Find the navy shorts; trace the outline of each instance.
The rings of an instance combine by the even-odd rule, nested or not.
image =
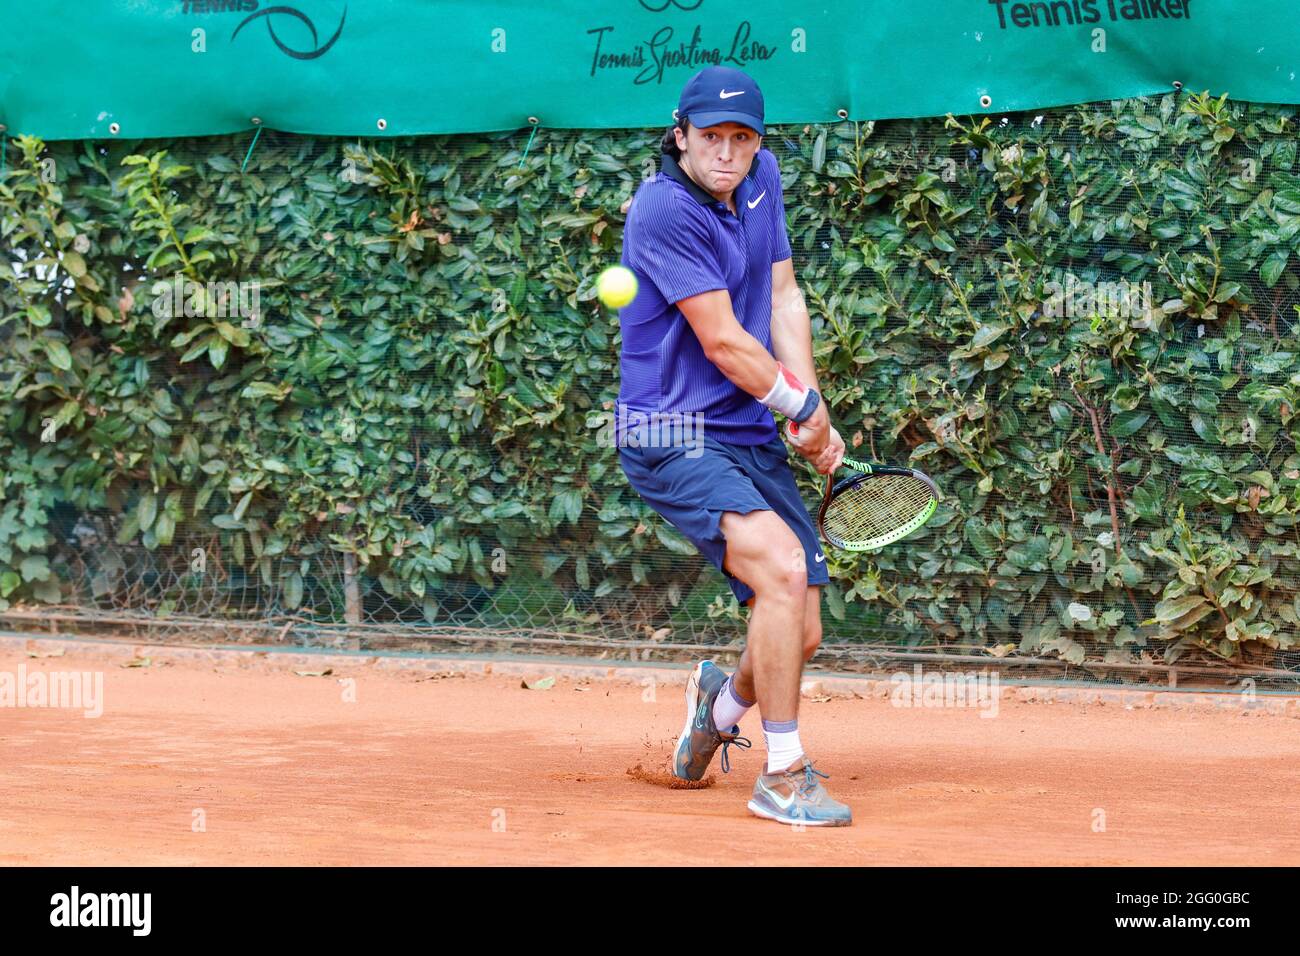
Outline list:
[[[799,539],[805,555],[808,585],[826,585],[829,580],[825,558],[813,521],[797,489],[784,442],[778,436],[763,445],[726,445],[706,436],[698,446],[646,447],[620,446],[620,463],[632,487],[654,510],[665,518],[725,575],[735,596],[742,604],[755,595],[753,589],[724,570],[725,539],[719,525],[723,511],[745,514],[758,510],[771,510],[781,517]]]

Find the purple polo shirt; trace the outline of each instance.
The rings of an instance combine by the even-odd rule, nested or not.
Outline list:
[[[634,301],[619,311],[622,335],[619,422],[654,412],[701,414],[705,436],[721,442],[744,445],[764,444],[778,435],[772,413],[755,398],[738,388],[710,361],[676,303],[705,291],[727,289],[738,322],[771,353],[771,265],[791,257],[777,157],[762,147],[733,195],[736,214],[690,179],[671,155],[663,154],[661,171],[638,187],[625,223],[621,263],[637,275],[638,291]]]

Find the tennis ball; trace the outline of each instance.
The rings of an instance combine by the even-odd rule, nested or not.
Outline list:
[[[598,277],[596,286],[599,299],[607,306],[613,308],[622,308],[631,302],[636,296],[638,285],[635,274],[628,268],[619,265],[606,268]]]

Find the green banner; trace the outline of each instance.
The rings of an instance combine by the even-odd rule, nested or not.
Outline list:
[[[1290,0],[1059,0],[1050,3],[995,0],[836,0],[804,6],[773,0],[603,0],[599,2],[498,0],[77,0],[0,0],[0,122],[8,133],[62,139],[220,134],[261,126],[306,134],[391,136],[521,129],[533,124],[559,129],[667,126],[683,81],[706,64],[732,65],[749,71],[763,88],[770,124],[1014,111],[1187,88],[1263,102],[1296,103],[1300,68],[1300,28]]]

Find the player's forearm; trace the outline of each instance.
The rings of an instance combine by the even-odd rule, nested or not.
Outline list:
[[[777,372],[777,362],[759,341],[737,324],[733,332],[709,343],[705,354],[721,372],[740,389],[761,400],[770,390]]]
[[[735,333],[718,337],[706,347],[706,354],[732,382],[768,407],[795,422],[810,422],[815,427],[822,427],[826,420],[826,411],[817,390],[806,384],[794,371],[775,359],[752,335],[737,326]]]
[[[775,411],[796,422],[803,422],[815,414],[825,415],[824,409],[819,410],[820,396],[815,389],[803,381],[796,372],[774,358],[771,352],[741,325],[734,316],[726,290],[715,290],[682,300],[680,305],[706,356],[733,384]],[[806,365],[811,368],[811,356]]]
[[[789,291],[774,295],[773,302],[771,330],[773,351],[777,359],[810,387],[820,390],[814,366],[811,333],[811,321],[801,292],[796,285],[792,285]]]

